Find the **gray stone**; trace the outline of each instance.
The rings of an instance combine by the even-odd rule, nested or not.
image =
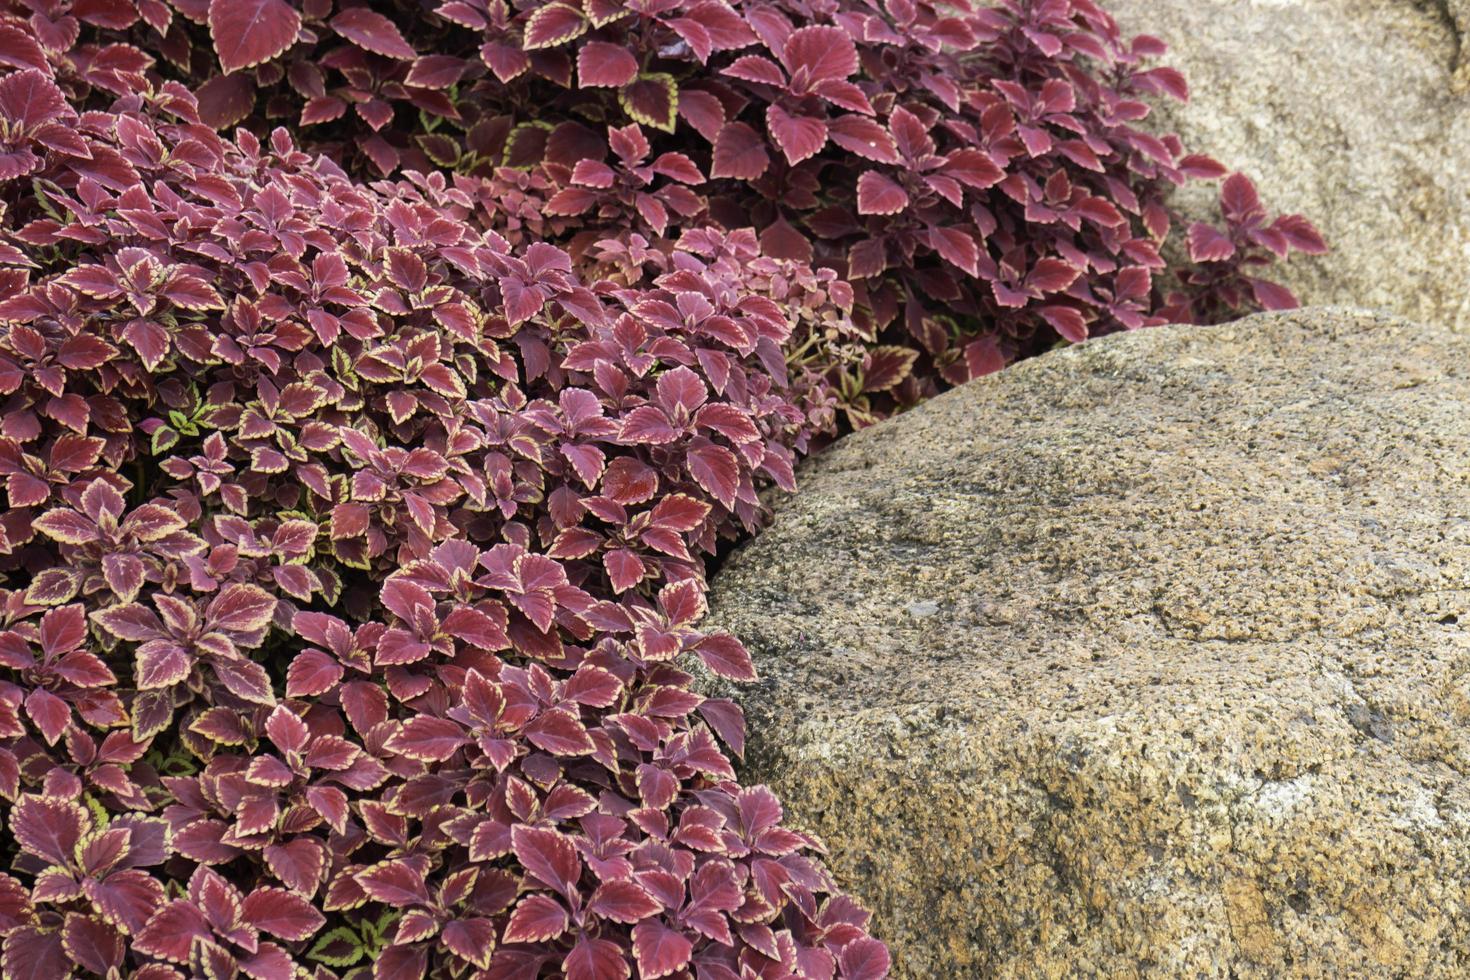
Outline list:
[[[714,582],[712,620],[747,639],[763,679],[740,692],[753,737],[745,778],[775,786],[797,825],[823,836],[839,879],[876,910],[876,933],[893,944],[898,977],[1467,977],[1470,964],[1470,338],[1362,311],[1332,309],[1260,316],[1217,328],[1169,328],[1111,337],[1020,364],[847,439],[803,468],[801,492],[781,504],[773,527],[736,554]]]
[[[1306,303],[1371,306],[1425,321],[1470,328],[1470,69],[1457,25],[1470,25],[1470,0],[1107,0],[1125,32],[1159,35],[1172,48],[1164,61],[1185,71],[1193,96],[1187,105],[1166,108],[1156,126],[1178,131],[1191,151],[1208,153],[1255,178],[1268,205],[1276,211],[1304,213],[1316,221],[1334,249],[1328,256],[1294,257],[1280,278]],[[1193,217],[1214,216],[1217,186],[1203,183],[1178,195],[1177,202]]]
[[[939,611],[939,607],[938,603],[931,601],[918,601],[909,603],[905,608],[905,611],[915,618],[923,619],[934,615]]]

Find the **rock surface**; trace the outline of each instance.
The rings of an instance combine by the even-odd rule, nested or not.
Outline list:
[[[1191,103],[1166,109],[1158,126],[1178,131],[1191,151],[1208,153],[1255,178],[1272,210],[1305,213],[1319,225],[1334,251],[1320,258],[1294,257],[1281,278],[1305,303],[1369,305],[1421,320],[1470,328],[1470,49],[1462,50],[1462,31],[1470,28],[1470,0],[1106,0],[1125,32],[1159,35],[1172,49],[1164,61],[1184,70],[1192,89]],[[1179,202],[1191,215],[1214,218],[1217,187],[1205,183],[1180,195]]]
[[[898,977],[1470,976],[1470,339],[1358,310],[1328,309],[1259,316],[1217,328],[1167,328],[1111,337],[1020,364],[846,440],[811,463],[770,529],[736,555],[715,580],[711,620],[745,637],[764,679],[741,692],[754,740],[745,776],[779,790],[796,824],[823,836],[840,879],[877,911],[876,933],[893,944]]]

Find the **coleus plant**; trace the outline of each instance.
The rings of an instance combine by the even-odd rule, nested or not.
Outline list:
[[[28,25],[44,43],[0,40],[0,56],[20,67],[51,63],[68,88],[112,95],[175,77],[199,92],[203,120],[218,126],[289,118],[344,166],[386,174],[401,165],[448,168],[483,179],[467,192],[497,214],[509,236],[565,244],[576,259],[600,239],[662,241],[684,229],[757,227],[765,254],[834,269],[856,289],[855,318],[872,358],[820,343],[803,349],[801,370],[822,374],[849,423],[863,425],[921,397],[1055,344],[1168,321],[1213,322],[1256,309],[1295,305],[1290,292],[1266,278],[1264,266],[1292,251],[1321,252],[1325,243],[1304,217],[1250,218],[1226,202],[1224,230],[1179,222],[1167,203],[1170,190],[1186,181],[1224,177],[1220,164],[1144,127],[1156,97],[1188,97],[1179,72],[1149,64],[1165,47],[1151,36],[1127,39],[1095,0],[1007,0],[982,8],[897,0],[880,5],[840,2],[817,9],[796,0],[672,0],[651,6],[600,0],[444,0],[430,12],[382,2],[369,7],[268,0],[118,1],[32,11],[14,0],[16,37]],[[1246,220],[1278,231],[1246,242],[1240,229]]]
[[[36,158],[0,188],[7,220],[0,234],[0,446],[13,465],[0,550],[0,795],[18,855],[0,883],[0,955],[6,975],[332,977],[533,976],[882,977],[888,954],[815,858],[819,842],[786,826],[770,792],[738,783],[728,754],[744,751],[743,717],[735,704],[695,693],[688,662],[740,681],[755,670],[736,638],[702,631],[705,555],[762,520],[761,486],[793,486],[793,461],[836,423],[821,377],[787,367],[794,340],[840,347],[860,335],[848,316],[853,292],[832,273],[764,254],[753,231],[688,230],[673,249],[613,238],[590,247],[582,263],[544,242],[516,246],[481,223],[476,195],[435,174],[364,187],[278,130],[264,145],[245,130],[226,140],[201,121],[194,97],[176,82],[117,98],[105,111],[71,109],[48,63],[0,75],[0,92],[26,90],[77,142],[19,129],[12,149]]]
[[[507,20],[489,6],[454,1],[440,6],[442,16],[484,31],[486,61],[503,85],[474,85],[465,100],[518,123],[502,141],[501,160],[523,165],[537,160],[552,188],[547,213],[614,218],[611,229],[663,235],[663,211],[622,217],[605,202],[618,186],[603,158],[605,144],[577,120],[628,118],[655,137],[639,158],[675,152],[690,162],[678,190],[699,195],[686,209],[694,222],[727,226],[755,219],[766,253],[834,268],[857,289],[857,315],[869,347],[885,348],[856,368],[832,364],[823,372],[851,419],[859,425],[947,384],[955,384],[1053,344],[1179,319],[1215,321],[1253,308],[1294,306],[1291,293],[1261,277],[1259,267],[1292,251],[1321,252],[1326,246],[1300,215],[1273,222],[1227,202],[1225,240],[1242,237],[1242,221],[1277,230],[1236,250],[1190,248],[1190,264],[1170,271],[1162,254],[1175,223],[1167,192],[1188,180],[1224,176],[1220,164],[1139,128],[1153,96],[1187,97],[1184,80],[1172,69],[1145,66],[1164,46],[1150,37],[1124,41],[1111,17],[1090,0],[1012,0],[977,10],[910,1],[834,6],[818,11],[799,3],[695,0],[649,8],[541,3]],[[1249,183],[1237,174],[1225,190],[1232,202]],[[1187,237],[1197,243],[1208,225],[1195,225]]]
[[[202,121],[222,129],[251,117],[272,119],[325,132],[338,151],[386,174],[403,163],[422,164],[428,161],[418,146],[407,144],[391,125],[398,115],[436,121],[462,121],[450,94],[470,63],[466,57],[419,56],[398,25],[417,27],[415,41],[428,49],[448,25],[428,23],[412,5],[338,6],[329,0],[294,3],[287,0],[246,0],[242,3],[206,0],[56,0],[12,0],[0,25],[0,51],[7,65],[42,69],[48,61],[55,76],[80,108],[105,107],[109,98],[141,92],[162,76],[185,82],[196,96]]]

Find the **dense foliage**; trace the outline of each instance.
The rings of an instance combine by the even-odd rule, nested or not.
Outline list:
[[[315,977],[882,977],[889,957],[766,788],[741,786],[729,760],[745,743],[739,707],[692,691],[690,662],[735,681],[756,676],[737,638],[701,630],[707,557],[761,523],[763,486],[794,488],[794,460],[824,438],[1061,338],[1294,302],[1259,272],[1272,257],[1323,246],[1303,218],[1269,219],[1245,177],[1224,181],[1225,228],[1189,227],[1186,267],[1164,270],[1168,186],[1221,169],[1137,128],[1150,93],[1184,94],[1178,74],[1140,64],[1158,44],[1121,41],[1108,17],[1086,0],[1043,0],[969,12],[925,5],[663,0],[657,4],[448,2],[434,10],[278,0],[7,0],[0,23],[0,456],[8,508],[0,516],[0,784],[11,874],[0,875],[4,976]]]
[[[167,963],[288,978],[293,965],[375,966],[385,978],[472,965],[498,976],[536,976],[545,965],[581,976],[655,975],[684,971],[875,975],[884,957],[851,902],[817,900],[832,886],[764,788],[740,788],[715,736],[739,750],[742,719],[732,704],[697,697],[674,659],[689,653],[725,677],[751,679],[751,661],[735,638],[694,629],[704,607],[701,552],[758,515],[757,480],[790,486],[793,454],[830,413],[789,383],[781,350],[793,330],[844,318],[828,296],[834,280],[760,256],[753,234],[690,235],[684,249],[584,285],[565,253],[541,242],[518,249],[462,220],[468,205],[439,178],[363,189],[277,132],[268,147],[196,126],[191,99],[174,90],[78,119],[40,71],[0,78],[0,103],[23,91],[30,180],[9,185],[14,230],[3,302],[8,567],[30,586],[7,594],[0,660],[12,675],[0,690],[0,787],[9,799],[20,880],[5,880],[6,976],[47,976]]]
[[[1144,64],[1164,48],[1152,37],[1125,38],[1094,0],[1009,0],[978,8],[902,0],[879,4],[854,0],[665,0],[624,4],[615,0],[447,0],[432,9],[382,2],[369,7],[267,0],[86,0],[72,4],[13,0],[16,31],[33,30],[43,47],[7,59],[17,66],[49,59],[74,98],[100,104],[148,73],[177,78],[198,92],[203,120],[212,125],[292,123],[309,149],[327,152],[360,176],[443,169],[487,179],[467,192],[502,217],[504,234],[566,246],[575,259],[602,238],[636,235],[659,247],[690,227],[757,227],[765,254],[834,268],[857,290],[854,319],[869,356],[835,356],[825,345],[800,352],[801,368],[825,375],[840,407],[857,425],[1054,343],[1169,321],[1214,322],[1257,308],[1295,305],[1290,293],[1261,276],[1260,267],[1292,250],[1321,252],[1322,239],[1300,215],[1272,220],[1242,203],[1253,191],[1223,195],[1223,230],[1196,222],[1182,232],[1190,264],[1169,270],[1162,255],[1177,224],[1166,203],[1168,190],[1190,179],[1225,176],[1219,164],[1143,127],[1153,96],[1187,97],[1186,81],[1173,69]]]

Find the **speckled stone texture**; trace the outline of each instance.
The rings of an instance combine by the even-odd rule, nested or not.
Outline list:
[[[754,740],[745,776],[778,789],[795,823],[826,838],[838,877],[877,912],[876,932],[894,946],[897,977],[1470,977],[1470,341],[1448,331],[1343,308],[1259,316],[1216,328],[1164,328],[1104,339],[1015,366],[846,440],[809,464],[771,529],[740,551],[715,580],[712,620],[747,639],[764,680],[741,691]]]
[[[1184,70],[1193,94],[1188,105],[1169,104],[1151,125],[1179,132],[1192,152],[1208,153],[1256,178],[1267,205],[1278,211],[1306,213],[1320,226],[1335,251],[1323,257],[1294,257],[1278,276],[1308,304],[1341,303],[1382,308],[1404,316],[1470,329],[1470,51],[1463,39],[1470,22],[1470,0],[1104,0],[1126,33],[1151,33],[1171,45],[1164,62]],[[1202,184],[1177,196],[1176,203],[1195,216],[1214,216],[1218,185]]]

